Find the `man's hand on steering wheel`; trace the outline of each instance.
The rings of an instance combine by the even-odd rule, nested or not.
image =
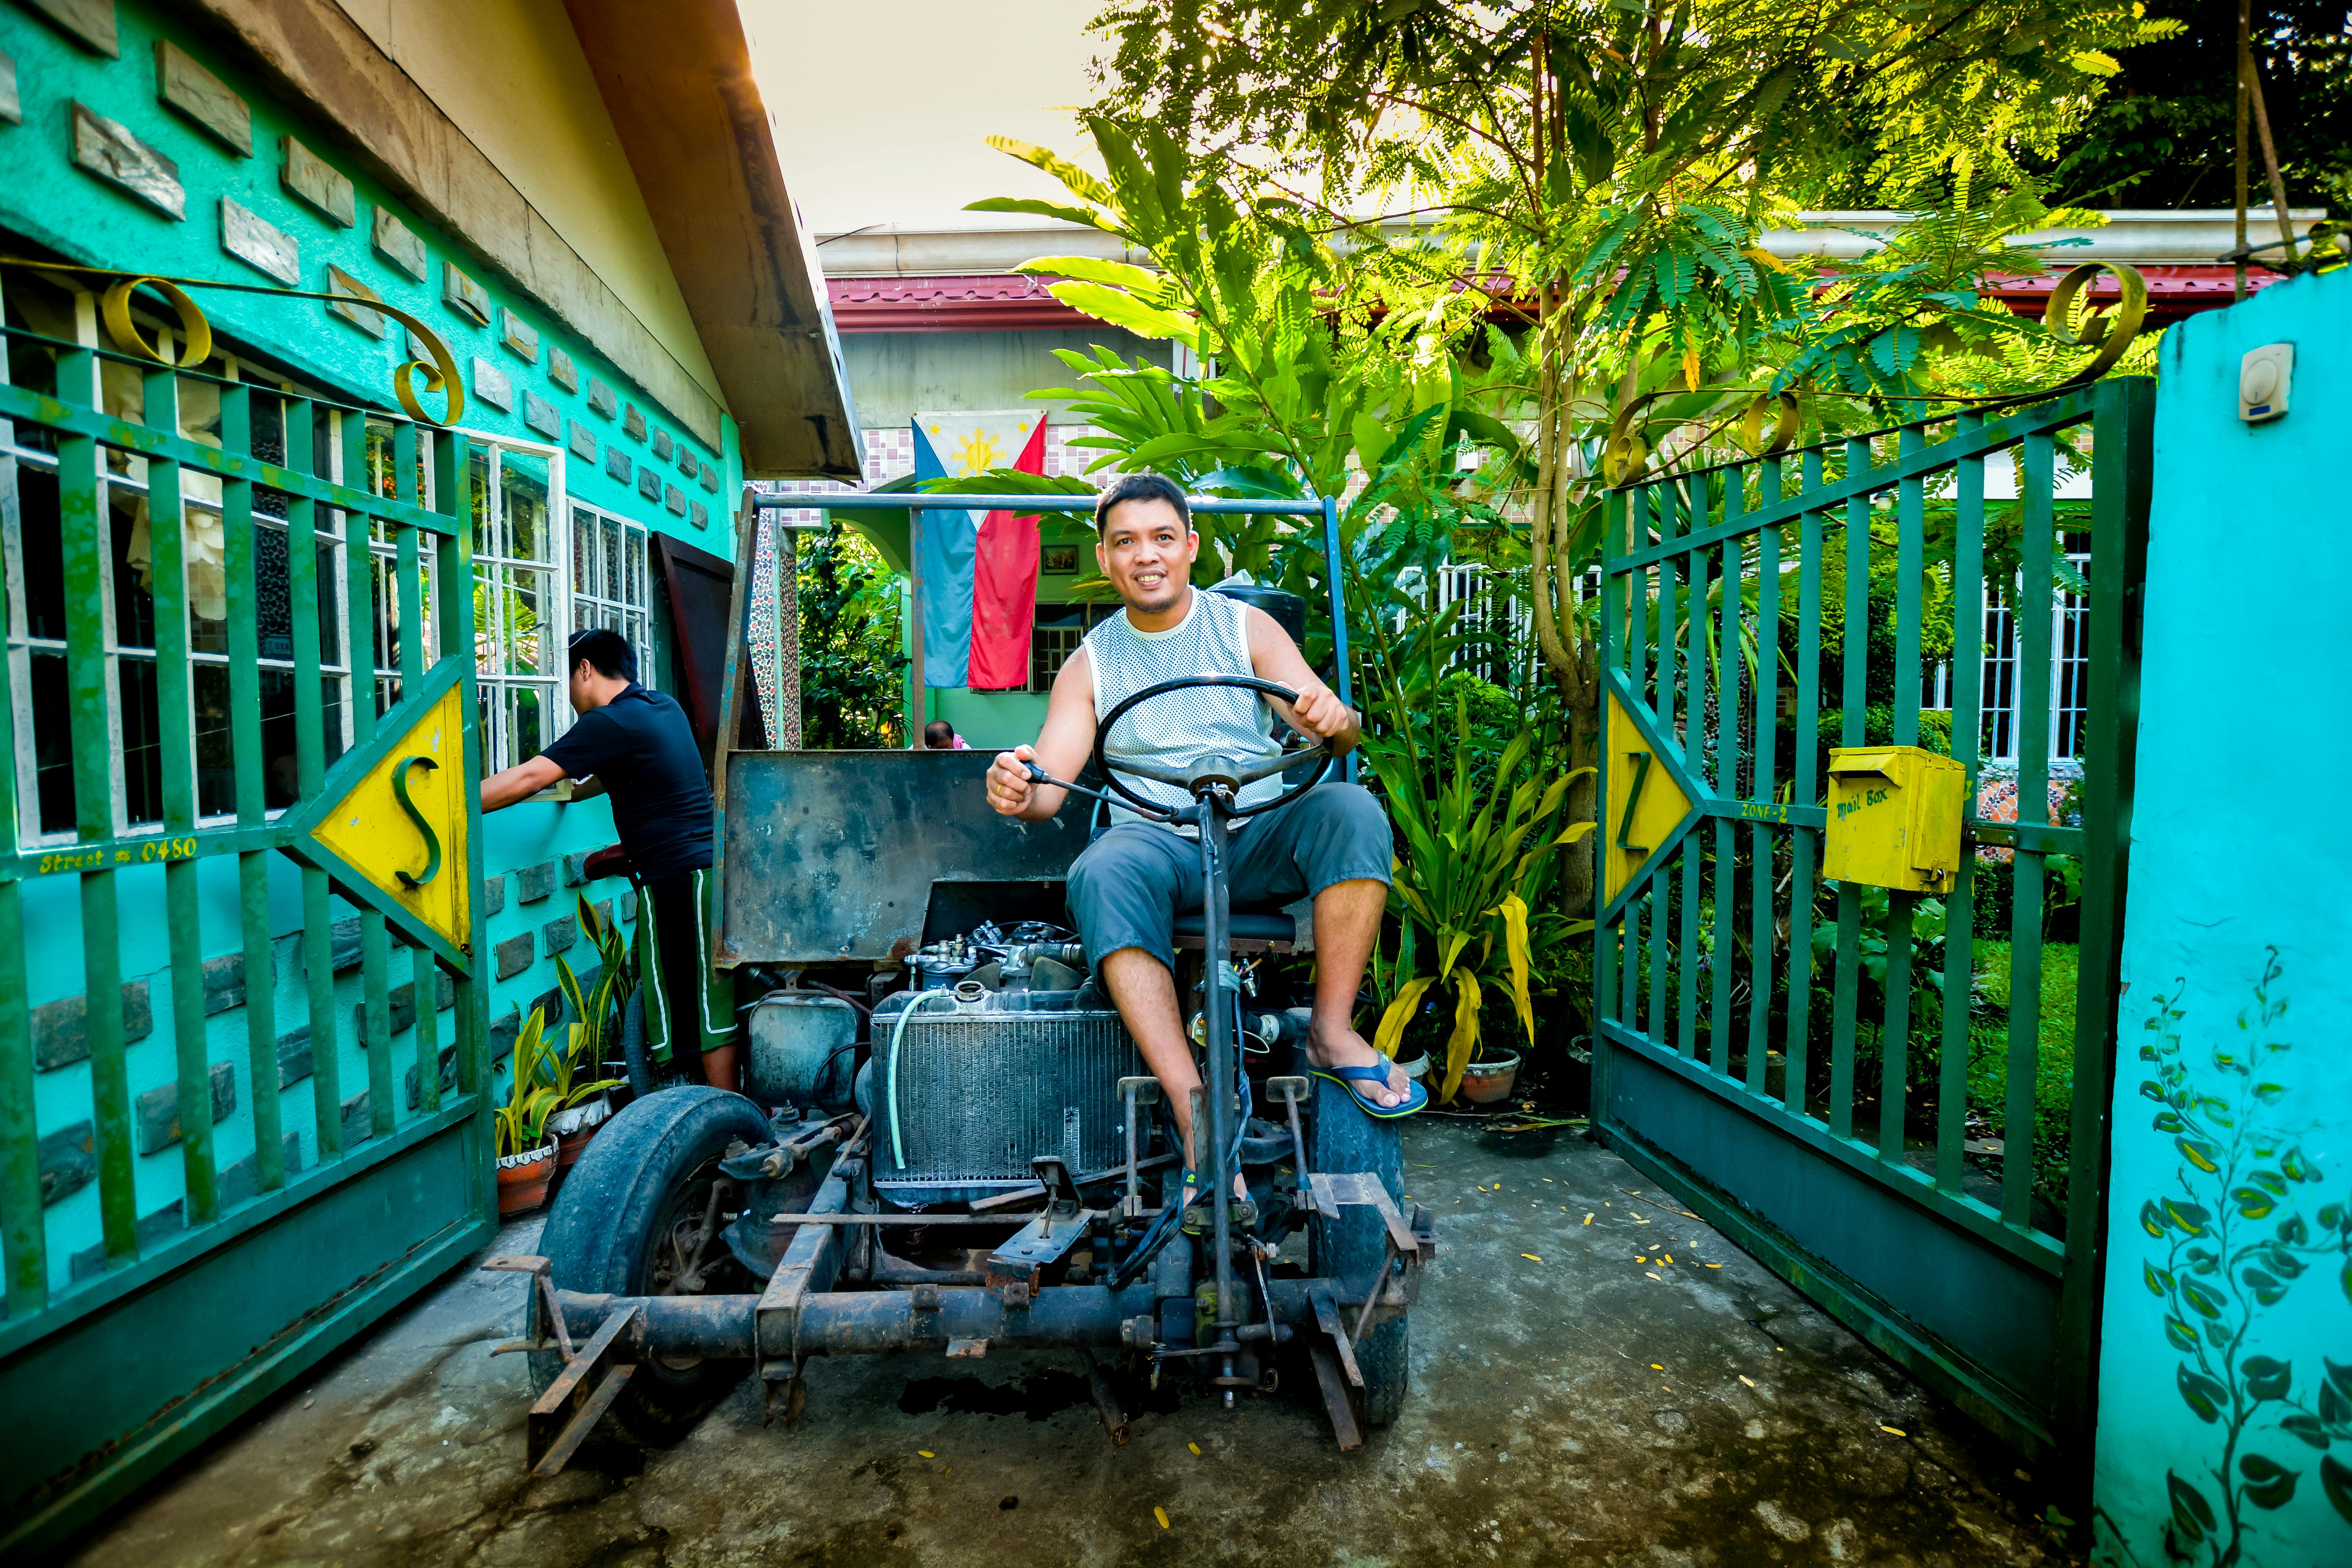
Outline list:
[[[1333,755],[1342,754],[1354,746],[1358,733],[1358,716],[1328,686],[1310,677],[1306,680],[1293,680],[1298,698],[1290,707],[1293,725],[1315,739],[1328,742]]]

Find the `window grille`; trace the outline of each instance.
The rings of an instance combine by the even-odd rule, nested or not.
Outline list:
[[[6,554],[7,654],[16,699],[14,765],[27,810],[18,819],[21,848],[75,837],[74,755],[86,738],[72,733],[68,680],[66,568],[53,434],[18,422],[6,449],[16,482],[0,488],[0,547]],[[100,564],[107,733],[96,739],[112,757],[114,832],[160,828],[164,790],[152,570],[157,519],[151,514],[146,459],[120,447],[105,447],[96,478],[101,536],[110,545]],[[224,527],[218,479],[188,467],[180,475],[197,822],[226,823],[236,816],[232,680]],[[258,485],[253,493],[255,605],[267,809],[274,813],[296,801],[293,601],[284,495]],[[222,379],[249,384],[250,450],[267,461],[284,460],[287,408],[309,409],[313,449],[329,454],[327,477],[342,483],[345,422],[358,416],[294,401],[316,394],[291,382],[247,374],[226,353],[192,374],[174,376],[180,435],[207,446],[222,445]],[[352,742],[345,643],[348,545],[322,530],[315,543],[324,763],[331,764]],[[96,320],[86,305],[30,278],[12,278],[6,299],[8,321],[62,341],[97,344]],[[94,363],[92,384],[75,395],[127,420],[146,419],[147,387],[131,366],[103,358]],[[379,628],[391,626],[382,583],[394,550],[386,533],[373,545]],[[397,639],[383,643],[379,673],[397,688]],[[40,376],[27,346],[25,380]]]
[[[574,632],[593,628],[609,629],[621,635],[640,656],[640,682],[651,688],[656,682],[648,639],[650,596],[646,529],[626,519],[578,503],[572,506],[572,626]]]

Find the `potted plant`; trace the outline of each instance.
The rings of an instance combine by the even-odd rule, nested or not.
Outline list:
[[[577,1022],[570,1025],[563,1047],[546,1054],[548,1081],[558,1096],[549,1126],[557,1138],[556,1173],[568,1171],[611,1113],[610,1089],[626,1081],[619,1078],[583,1078],[601,1068],[617,1037],[622,1012],[635,980],[632,959],[614,923],[601,918],[583,892],[578,899],[578,923],[604,960],[596,986],[584,991],[565,959],[556,959],[560,986]]]
[[[1537,950],[1591,928],[1590,921],[1531,917],[1556,873],[1556,849],[1590,833],[1590,822],[1561,826],[1565,795],[1583,768],[1544,785],[1517,777],[1535,739],[1525,728],[1514,734],[1496,763],[1490,784],[1482,788],[1471,746],[1465,701],[1456,692],[1455,747],[1441,784],[1430,789],[1407,722],[1387,734],[1367,734],[1362,747],[1385,788],[1390,813],[1405,847],[1395,865],[1391,908],[1399,919],[1399,942],[1393,963],[1375,948],[1373,981],[1387,1004],[1372,1043],[1391,1058],[1431,991],[1452,989],[1454,1005],[1437,1097],[1488,1104],[1509,1095],[1519,1062],[1517,1054],[1480,1039],[1479,1016],[1485,985],[1505,986],[1525,1038],[1533,1041],[1534,1026],[1528,984]]]
[[[547,1121],[558,1107],[559,1096],[543,1077],[543,1058],[547,1054],[541,1015],[535,1008],[523,1020],[514,1045],[509,1097],[495,1113],[499,1215],[502,1218],[530,1211],[544,1202],[555,1168],[555,1148],[547,1132]]]

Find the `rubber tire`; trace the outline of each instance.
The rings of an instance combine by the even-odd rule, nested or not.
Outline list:
[[[656,1089],[652,1064],[645,1044],[644,990],[640,987],[632,992],[625,1006],[620,1039],[629,1089],[634,1100],[646,1099],[655,1093]]]
[[[1308,1132],[1310,1163],[1313,1171],[1336,1173],[1363,1171],[1374,1174],[1401,1205],[1402,1167],[1401,1123],[1378,1120],[1362,1113],[1357,1095],[1338,1085],[1316,1077]],[[1309,1225],[1309,1263],[1314,1275],[1349,1280],[1365,1279],[1380,1268],[1386,1253],[1386,1226],[1377,1211],[1368,1206],[1348,1205],[1336,1221],[1317,1218]],[[1409,1321],[1402,1317],[1370,1330],[1357,1344],[1354,1352],[1364,1381],[1361,1415],[1369,1426],[1387,1426],[1400,1415],[1409,1384]]]
[[[773,1136],[759,1107],[740,1095],[704,1085],[666,1089],[633,1102],[612,1119],[572,1169],[541,1235],[540,1252],[551,1260],[552,1282],[560,1289],[632,1296],[646,1294],[656,1231],[672,1191],[738,1140],[757,1147]],[[625,1439],[640,1447],[665,1447],[680,1439],[751,1371],[751,1361],[708,1359],[682,1370],[649,1361],[639,1366],[607,1417]],[[543,1393],[563,1368],[561,1354],[549,1351],[529,1356],[535,1390]],[[724,1241],[713,1240],[716,1256],[726,1256]]]

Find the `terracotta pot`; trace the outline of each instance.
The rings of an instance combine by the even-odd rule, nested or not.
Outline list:
[[[604,1122],[600,1120],[583,1126],[577,1131],[559,1135],[556,1141],[556,1174],[559,1180],[577,1163],[587,1144],[601,1129]]]
[[[551,1141],[526,1152],[499,1158],[497,1163],[499,1215],[503,1218],[532,1211],[544,1204],[556,1167],[556,1145]]]
[[[1506,1053],[1495,1059],[1475,1060],[1465,1067],[1459,1087],[1460,1097],[1475,1104],[1492,1104],[1507,1099],[1512,1091],[1521,1059],[1517,1053]]]

